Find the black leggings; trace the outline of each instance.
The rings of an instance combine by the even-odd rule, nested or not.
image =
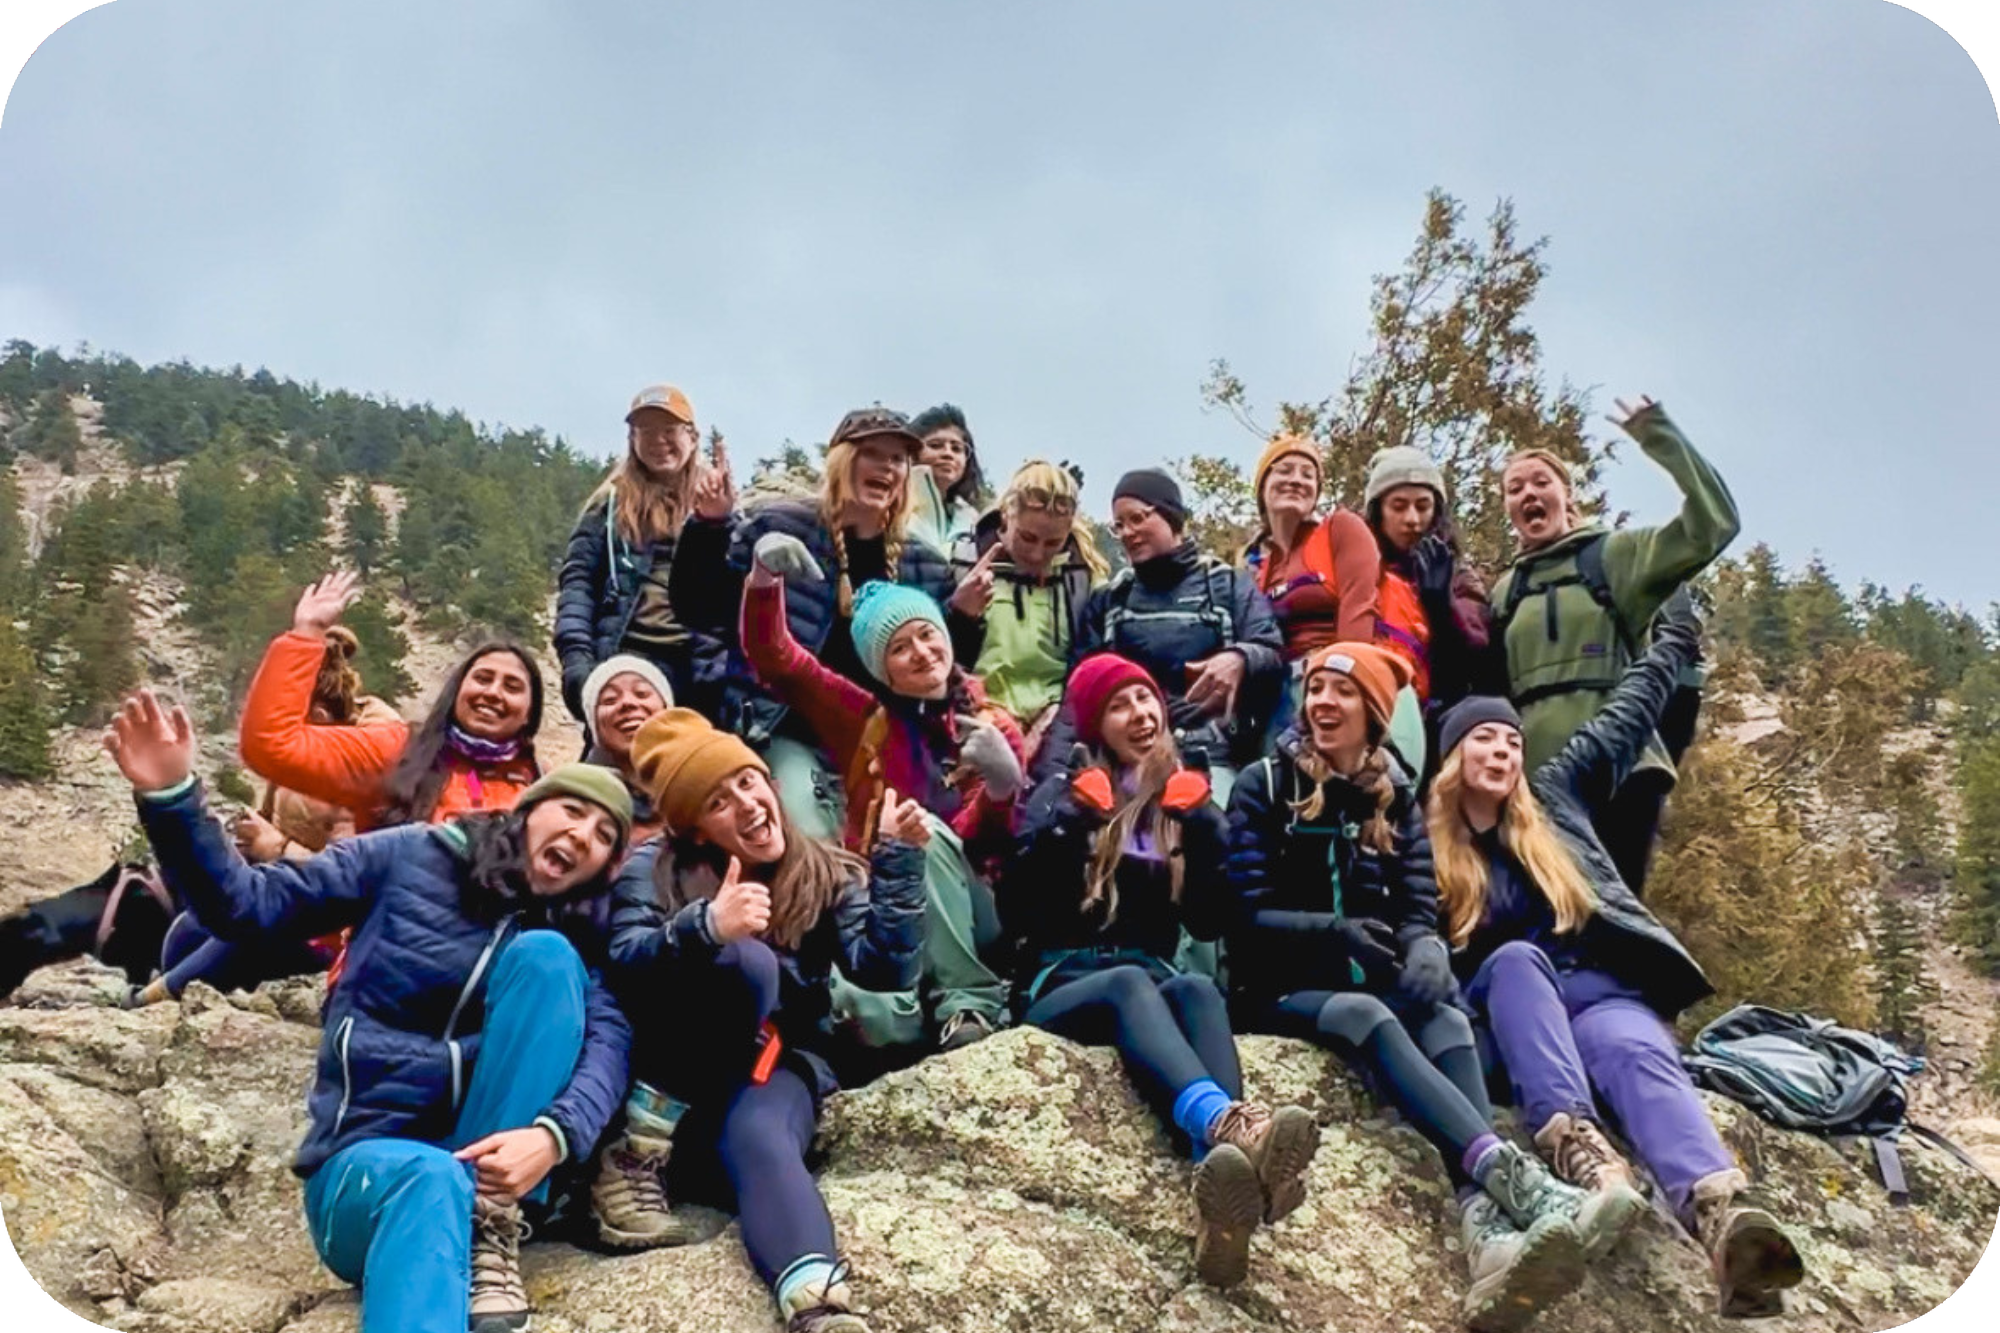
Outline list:
[[[1023,1018],[1029,1024],[1083,1044],[1116,1046],[1140,1095],[1170,1125],[1175,1100],[1182,1090],[1201,1079],[1212,1079],[1234,1100],[1242,1097],[1242,1078],[1226,1004],[1212,979],[1197,975],[1178,975],[1158,982],[1143,968],[1125,963],[1063,983],[1036,999]]]
[[[1493,1115],[1469,1018],[1452,1006],[1413,1006],[1396,998],[1393,1004],[1368,992],[1305,991],[1288,995],[1276,1002],[1271,1027],[1281,1034],[1304,1038],[1336,1052],[1370,1079],[1376,1090],[1438,1148],[1455,1183],[1466,1183],[1461,1161],[1467,1148],[1477,1139],[1493,1132]]]

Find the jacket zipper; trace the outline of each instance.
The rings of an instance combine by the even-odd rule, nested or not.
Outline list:
[[[515,923],[516,915],[509,915],[499,922],[478,959],[452,1011],[443,1035],[449,1051],[452,1065],[453,1107],[458,1108],[462,1095],[462,1053],[455,1036],[457,1026],[467,1003],[482,979],[508,930]]]
[[[349,1053],[354,1019],[351,1014],[343,1019],[339,1030],[338,1047],[342,1078],[342,1096],[337,1112],[334,1133],[338,1136],[350,1106],[352,1090],[352,1079]]]

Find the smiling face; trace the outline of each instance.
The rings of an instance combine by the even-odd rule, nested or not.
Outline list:
[[[1072,535],[1073,520],[1070,515],[1059,515],[1047,509],[1024,509],[1004,518],[1000,538],[1009,559],[1019,572],[1033,578],[1045,578]]]
[[[1522,734],[1518,729],[1501,722],[1487,722],[1475,727],[1466,734],[1459,748],[1462,782],[1465,789],[1500,802],[1510,797],[1519,784],[1523,769]]]
[[[1367,713],[1364,697],[1351,677],[1338,671],[1319,670],[1304,682],[1303,713],[1308,725],[1310,745],[1323,757],[1340,762],[1348,761],[1365,749],[1367,742]]]
[[[777,794],[767,775],[758,768],[744,767],[724,778],[710,793],[695,821],[694,834],[698,840],[714,846],[726,856],[736,856],[746,868],[774,864],[786,854],[786,838]]]
[[[942,699],[948,691],[953,655],[949,640],[933,622],[923,619],[913,619],[898,628],[890,638],[884,656],[885,683],[897,694],[910,698]]]
[[[1134,497],[1119,497],[1113,505],[1111,526],[1114,536],[1119,540],[1131,562],[1135,564],[1173,552],[1180,545],[1170,523],[1159,511]]]
[[[693,424],[681,421],[662,408],[646,407],[634,412],[628,422],[628,445],[632,454],[649,472],[659,476],[674,476],[684,471],[693,457],[699,440],[698,430]]]
[[[594,803],[565,793],[538,801],[526,812],[523,837],[529,887],[537,897],[558,896],[597,877],[609,866],[619,841],[618,825],[609,812]]]
[[[463,679],[454,702],[453,719],[462,730],[483,740],[506,741],[518,736],[526,727],[532,700],[530,668],[509,650],[486,653],[471,664]]]
[[[627,672],[612,677],[599,693],[591,723],[591,731],[598,744],[621,766],[629,762],[633,737],[646,720],[667,706],[657,689],[643,677],[635,673]]]
[[[850,471],[851,491],[857,503],[884,516],[890,515],[904,502],[910,465],[910,452],[902,436],[876,435],[854,442]]]
[[[917,461],[927,465],[940,491],[947,491],[965,475],[971,448],[963,432],[955,425],[946,425],[924,436]]]
[[[1430,530],[1437,513],[1437,494],[1427,485],[1403,485],[1392,488],[1380,498],[1380,518],[1383,534],[1398,551],[1411,551]]]
[[[1312,515],[1318,503],[1321,479],[1318,464],[1306,455],[1294,453],[1283,456],[1267,470],[1260,497],[1267,518],[1287,517],[1301,522]]]
[[[1530,456],[1510,463],[1503,474],[1503,497],[1508,518],[1523,548],[1532,549],[1546,545],[1565,535],[1572,528],[1567,481],[1547,460]]]
[[[1135,681],[1123,686],[1109,697],[1101,715],[1100,729],[1105,745],[1122,768],[1130,768],[1140,763],[1166,735],[1164,707],[1157,692],[1149,684]]]

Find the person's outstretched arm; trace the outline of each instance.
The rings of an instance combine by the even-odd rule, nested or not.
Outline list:
[[[1623,675],[1602,709],[1570,738],[1561,751],[1537,772],[1535,781],[1567,790],[1590,811],[1599,810],[1636,766],[1674,690],[1682,668],[1694,658],[1699,647],[1700,618],[1691,595],[1683,590],[1670,602],[1657,623],[1651,646]]]
[[[1605,571],[1620,612],[1635,633],[1643,629],[1673,592],[1718,557],[1740,531],[1740,515],[1730,491],[1717,471],[1685,438],[1660,405],[1644,398],[1617,423],[1640,444],[1642,451],[1672,477],[1684,496],[1681,511],[1661,526],[1614,531],[1605,541]]]

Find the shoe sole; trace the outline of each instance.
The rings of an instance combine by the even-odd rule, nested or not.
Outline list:
[[[519,1314],[471,1316],[469,1322],[469,1333],[528,1333],[532,1326],[532,1313]]]
[[[1207,1285],[1221,1289],[1238,1285],[1247,1277],[1251,1237],[1265,1210],[1264,1188],[1247,1156],[1237,1146],[1225,1144],[1212,1149],[1194,1172],[1193,1193],[1198,1219],[1195,1259],[1198,1278]]]
[[[1783,1312],[1781,1293],[1799,1284],[1804,1278],[1803,1261],[1789,1237],[1772,1218],[1760,1213],[1744,1218],[1726,1237],[1719,1281],[1719,1312],[1725,1319],[1759,1318]]]
[[[599,1221],[597,1232],[600,1243],[607,1248],[620,1251],[633,1252],[659,1248],[670,1248],[693,1243],[697,1238],[691,1229],[678,1229],[662,1234],[627,1232],[611,1228]]]
[[[1274,1113],[1261,1165],[1266,1198],[1263,1220],[1268,1224],[1277,1222],[1294,1211],[1303,1203],[1306,1193],[1305,1176],[1317,1151],[1321,1136],[1320,1126],[1309,1112],[1299,1107],[1282,1107]]]
[[[1508,1268],[1474,1284],[1465,1301],[1466,1323],[1473,1333],[1517,1333],[1541,1312],[1581,1286],[1586,1266],[1581,1235],[1567,1219],[1541,1219],[1525,1233],[1522,1249]]]
[[[1590,1196],[1596,1205],[1592,1227],[1584,1232],[1586,1261],[1594,1263],[1608,1256],[1624,1238],[1646,1207],[1645,1199],[1633,1187],[1621,1184],[1608,1187]]]

